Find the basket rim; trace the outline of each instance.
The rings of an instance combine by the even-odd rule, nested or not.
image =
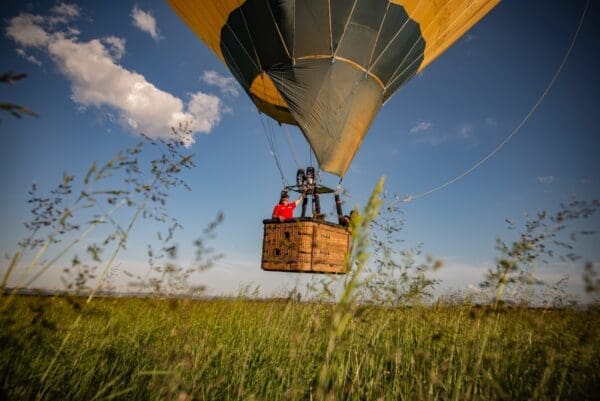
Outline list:
[[[300,222],[310,222],[321,225],[325,225],[338,228],[341,228],[347,231],[349,231],[347,226],[327,221],[322,220],[318,220],[311,217],[296,217],[291,219],[287,219],[282,222],[277,219],[264,219],[262,223],[266,225],[273,224],[279,224],[283,225],[292,224]]]

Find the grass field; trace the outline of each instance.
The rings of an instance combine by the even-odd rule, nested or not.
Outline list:
[[[399,250],[393,237],[403,225],[385,217],[377,222],[383,184],[380,179],[367,206],[352,222],[352,246],[348,254],[349,273],[337,290],[324,281],[322,292],[312,299],[328,299],[335,302],[302,302],[290,292],[290,300],[251,300],[244,297],[196,301],[189,299],[96,298],[129,234],[118,229],[107,245],[114,245],[96,282],[85,264],[75,258],[67,270],[73,283],[66,290],[88,290],[87,298],[16,295],[18,287],[0,296],[0,400],[361,400],[600,400],[600,311],[599,307],[548,309],[504,307],[502,294],[507,285],[529,283],[531,263],[547,252],[543,241],[555,238],[558,228],[537,232],[538,227],[546,228],[546,214],[540,214],[514,243],[498,242],[500,254],[496,268],[487,274],[487,288],[494,292],[487,307],[464,304],[423,306],[419,304],[436,284],[425,275],[442,265],[433,259],[417,263],[412,252]],[[31,248],[35,256],[26,271],[31,270],[50,244],[62,247],[50,261],[39,265],[29,284],[81,240],[83,234],[63,243],[54,236],[79,227],[67,224],[53,212],[41,220],[32,219],[33,232],[21,247],[23,252]],[[156,264],[161,279],[151,293],[160,294],[185,287],[192,271],[179,268],[170,260]],[[587,203],[572,203],[558,213],[557,224],[591,213]],[[197,272],[209,267],[212,259],[199,239]],[[17,267],[21,250],[14,255],[0,286],[4,289],[10,275]],[[85,242],[91,260],[100,264],[100,247]],[[590,292],[600,289],[594,270],[590,268]],[[142,201],[130,221],[129,228],[146,209]],[[38,225],[54,227],[46,237],[38,233]],[[375,265],[366,265],[372,253]],[[218,226],[219,218],[204,233]],[[413,305],[392,308],[381,305]],[[399,217],[393,209],[385,208],[394,216]],[[166,241],[161,249],[168,254]]]
[[[83,300],[75,298],[20,296],[1,314],[0,354],[1,399],[85,400],[128,399],[151,400],[300,400],[323,399],[358,400],[526,400],[597,400],[600,395],[600,313],[597,309],[579,310],[492,309],[468,306],[439,306],[390,309],[366,306],[355,308],[345,330],[340,330],[334,320],[336,305],[279,301],[220,300],[206,301],[143,299],[97,299],[82,309]]]

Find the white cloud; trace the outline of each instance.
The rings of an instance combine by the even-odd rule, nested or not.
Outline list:
[[[497,121],[494,118],[490,117],[486,117],[488,118],[485,118],[485,123],[486,125],[494,127],[498,125]]]
[[[36,65],[41,66],[42,64],[38,59],[31,55],[27,54],[27,53],[24,49],[18,48],[16,50],[17,54]]]
[[[428,122],[423,121],[419,122],[410,129],[410,133],[416,133],[426,131],[430,129],[433,125],[433,124],[429,122]]]
[[[25,13],[23,13],[18,16],[11,19],[8,24],[6,30],[7,36],[16,41],[20,45],[26,47],[37,47],[44,46],[49,41],[49,36],[41,25],[44,21],[43,17]]]
[[[557,179],[555,178],[557,177],[549,175],[551,176],[540,176],[536,177],[536,179],[539,183],[544,184],[551,184]]]
[[[215,124],[216,125],[220,120],[220,113],[221,103],[219,98],[215,96],[202,93],[201,91],[191,95],[191,99],[188,104],[188,111],[194,116],[197,123],[196,125],[196,129],[201,132],[209,132]]]
[[[159,33],[158,29],[156,25],[156,21],[152,13],[141,10],[136,4],[132,10],[131,14],[133,21],[133,25],[143,31],[151,35],[154,40],[158,41],[161,37]]]
[[[71,37],[75,37],[79,36],[80,32],[77,28],[72,27],[68,27],[66,31],[67,35],[65,35]]]
[[[112,55],[117,60],[121,58],[125,52],[125,39],[120,38],[113,36],[110,36],[102,39],[102,41],[108,45]]]
[[[73,20],[80,16],[80,10],[78,6],[73,4],[59,3],[50,10],[51,14],[50,16],[46,17],[46,22],[51,26],[68,23]]]
[[[201,76],[201,80],[210,85],[217,86],[221,93],[228,95],[237,96],[239,95],[238,85],[234,78],[230,77],[225,77],[221,75],[217,72],[212,70],[207,70],[209,71],[204,71],[203,75]]]
[[[23,47],[35,47],[46,51],[60,70],[70,80],[73,100],[80,107],[107,107],[114,111],[121,123],[135,133],[143,133],[151,137],[168,137],[171,133],[170,127],[177,126],[181,123],[188,123],[192,134],[187,138],[183,138],[184,142],[189,145],[194,142],[193,135],[199,132],[206,133],[211,131],[220,121],[224,106],[218,97],[198,92],[190,95],[190,100],[187,105],[179,98],[159,89],[145,79],[143,75],[128,70],[116,63],[125,51],[125,40],[115,37],[91,40],[86,42],[67,36],[64,31],[56,30],[49,18],[30,14],[22,14],[9,21],[6,34]]]
[[[420,121],[413,126],[410,130],[410,134],[415,134],[413,137],[413,143],[424,144],[436,146],[452,141],[466,141],[471,143],[475,143],[477,138],[475,134],[477,126],[471,123],[464,123],[455,128],[449,129],[441,129],[430,122],[424,121]]]
[[[51,12],[57,15],[62,16],[68,19],[74,19],[80,15],[80,11],[78,6],[73,4],[67,4],[62,2],[51,8]]]
[[[413,142],[419,144],[425,144],[433,146],[437,146],[445,142],[449,139],[449,135],[446,133],[438,133],[436,129],[434,129],[434,124],[430,122],[424,121],[420,121],[414,125],[409,131],[411,134],[415,134],[413,137]]]
[[[459,129],[458,135],[460,139],[472,139],[474,136],[474,130],[473,125],[469,124],[463,124]]]

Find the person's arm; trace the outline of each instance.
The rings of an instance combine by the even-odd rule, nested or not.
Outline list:
[[[306,190],[304,190],[304,193],[303,191],[295,202],[295,205],[298,206],[302,200],[303,200],[305,196]]]

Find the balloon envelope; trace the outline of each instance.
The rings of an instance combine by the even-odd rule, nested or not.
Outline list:
[[[299,126],[314,151],[322,170],[341,176],[345,173],[382,104],[413,76],[420,72],[493,8],[500,0],[222,0],[168,0],[174,10],[202,40],[226,65],[260,111],[280,122]]]

